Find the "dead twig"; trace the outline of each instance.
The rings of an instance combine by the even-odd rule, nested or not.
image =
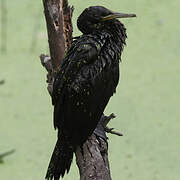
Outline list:
[[[4,163],[3,158],[14,153],[15,152],[14,148],[13,150],[8,151],[4,153],[0,154],[0,163],[3,163],[3,161]]]

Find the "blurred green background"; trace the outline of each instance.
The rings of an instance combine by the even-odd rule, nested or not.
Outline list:
[[[73,20],[74,26],[74,36],[81,34],[76,27],[76,21],[77,17],[84,8],[91,5],[103,5],[113,10],[123,12],[136,13],[138,18],[134,19],[121,20],[126,25],[128,34],[127,45],[124,50],[121,66],[121,80],[116,95],[114,95],[106,109],[107,115],[113,112],[118,116],[109,124],[124,134],[124,137],[109,136],[109,157],[112,175],[113,180],[180,180],[180,113],[179,108],[180,76],[180,35],[179,10],[180,4],[179,0],[167,1],[169,0],[136,0],[132,1],[122,0],[107,0],[95,1],[71,0],[69,4],[73,4],[75,8]],[[41,66],[38,56],[42,53],[48,53],[47,37],[42,5],[41,1],[18,0],[6,1],[8,19],[7,24],[7,53],[0,53],[0,80],[5,80],[5,84],[0,85],[0,153],[7,151],[11,149],[16,149],[15,153],[5,158],[3,164],[0,164],[0,179],[7,180],[19,180],[23,179],[30,180],[44,179],[49,160],[56,141],[56,133],[53,129],[51,100],[46,89],[46,72]],[[65,176],[64,180],[79,179],[78,172],[74,158],[74,162],[69,175]]]

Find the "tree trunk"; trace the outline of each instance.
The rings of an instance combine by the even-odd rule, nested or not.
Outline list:
[[[109,164],[108,157],[108,146],[107,142],[103,139],[99,137],[93,133],[83,145],[83,147],[82,148],[78,147],[76,151],[76,162],[79,168],[80,178],[80,180],[111,180]]]

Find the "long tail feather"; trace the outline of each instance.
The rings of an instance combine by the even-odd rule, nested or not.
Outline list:
[[[62,178],[63,177],[66,171],[68,173],[72,162],[73,156],[73,147],[69,144],[70,143],[63,138],[61,139],[58,138],[57,142],[52,155],[48,168],[47,173],[45,179],[48,180],[52,180],[54,177],[54,180],[59,180],[61,175]]]

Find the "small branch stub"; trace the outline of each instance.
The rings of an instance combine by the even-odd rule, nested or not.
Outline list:
[[[52,95],[53,91],[53,87],[54,79],[56,71],[55,72],[53,68],[52,59],[47,55],[41,54],[40,57],[41,63],[45,69],[46,69],[48,73],[47,74],[47,78],[46,82],[48,83],[48,87],[47,88],[50,95]]]

